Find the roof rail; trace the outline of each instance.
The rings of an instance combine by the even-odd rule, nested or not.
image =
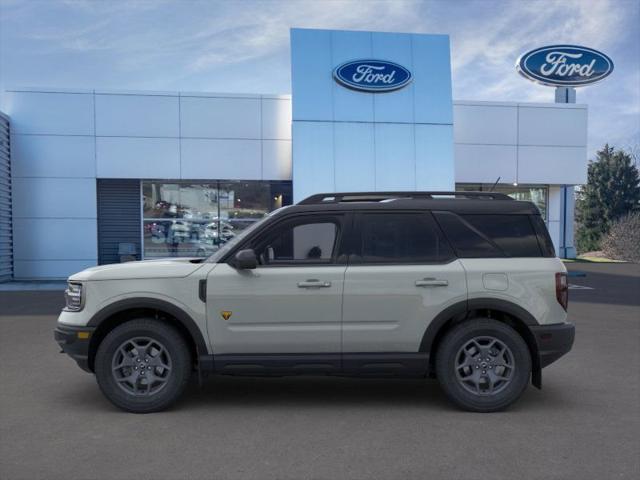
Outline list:
[[[497,200],[514,200],[504,193],[491,192],[463,191],[403,191],[401,192],[354,192],[332,193],[323,193],[312,195],[299,202],[298,205],[304,205],[323,204],[347,202],[375,202],[388,201],[398,199],[412,199],[416,200],[433,199],[437,199],[440,197],[450,197],[468,199]]]

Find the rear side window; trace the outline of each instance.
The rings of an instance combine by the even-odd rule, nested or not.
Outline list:
[[[468,258],[513,257],[542,257],[541,249],[535,229],[528,215],[486,215],[482,214],[466,215],[458,215],[448,212],[437,212],[436,217],[447,237],[455,249],[459,257]]]
[[[365,263],[381,263],[404,264],[434,263],[445,262],[453,258],[453,251],[440,232],[431,215],[422,213],[403,213],[391,214],[379,213],[363,214],[360,218],[361,243],[360,248],[360,262]]]
[[[536,234],[528,215],[463,215],[462,217],[474,227],[495,243],[507,256],[514,257],[541,257],[541,252]]]
[[[458,257],[463,258],[479,258],[502,257],[506,256],[502,251],[483,234],[457,215],[450,212],[434,212],[435,217],[443,230],[447,238],[455,250]]]

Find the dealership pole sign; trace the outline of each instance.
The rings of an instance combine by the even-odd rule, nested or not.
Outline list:
[[[519,58],[516,64],[516,68],[521,75],[530,80],[547,86],[564,87],[577,87],[584,86],[598,82],[612,73],[614,66],[612,60],[606,55],[596,50],[587,47],[568,45],[554,45],[542,47],[528,52]]]
[[[411,72],[403,66],[390,61],[366,59],[364,60],[355,60],[344,63],[335,68],[333,72],[333,77],[338,83],[347,88],[358,91],[373,93],[381,93],[394,91],[403,88],[411,82],[412,78]]]

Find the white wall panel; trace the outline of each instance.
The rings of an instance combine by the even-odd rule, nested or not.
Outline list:
[[[414,87],[413,82],[402,89],[380,95],[374,95],[374,113],[376,122],[401,122],[412,123],[414,119]],[[372,32],[373,58],[390,59],[413,72],[412,43],[412,36],[389,33]]]
[[[415,167],[414,142],[414,126],[410,124],[375,124],[375,158],[376,164],[375,171],[376,175],[375,184],[377,191],[386,190],[415,190]]]
[[[93,266],[97,265],[97,260],[94,259],[90,260],[16,260],[14,265],[15,277],[18,280],[28,280],[35,279],[39,280],[56,279],[66,279],[71,275]]]
[[[334,191],[335,185],[335,177],[333,155],[333,124],[324,122],[293,122],[293,135],[296,140],[293,143],[293,186],[294,202],[298,202],[311,194]]]
[[[457,183],[494,183],[500,177],[500,183],[512,183],[516,181],[517,165],[517,146],[497,145],[455,144],[455,179]]]
[[[586,147],[554,147],[520,146],[518,152],[518,182],[523,183],[564,184],[576,185],[587,183]]]
[[[264,98],[262,101],[262,138],[268,139],[291,140],[291,121],[292,115],[290,99],[272,99]]]
[[[560,221],[561,217],[562,199],[562,194],[560,186],[550,186],[548,190],[548,203],[547,208],[549,221]]]
[[[180,97],[181,137],[210,138],[261,139],[260,98],[216,98],[194,97]]]
[[[129,95],[95,94],[96,108],[96,135],[101,136],[131,136],[154,137],[177,137],[179,133],[178,96],[154,95]]]
[[[267,180],[291,180],[292,171],[291,168],[292,164],[291,159],[291,140],[262,140],[262,179]]]
[[[374,127],[373,123],[335,123],[333,126],[334,130],[335,180],[335,191],[375,191],[375,174]]]
[[[46,218],[50,217],[67,218],[96,218],[96,180],[91,178],[14,178],[12,183],[13,189],[13,211],[14,219],[21,218]],[[59,220],[49,220],[54,223]]]
[[[333,115],[333,120],[370,122],[374,122],[374,94],[360,92],[345,88],[330,79],[332,85]],[[372,41],[370,33],[347,31],[332,31],[331,36],[331,43],[332,67],[323,73],[324,79],[330,78],[333,69],[342,63],[356,59],[371,58],[372,52]]]
[[[14,177],[95,177],[96,172],[95,163],[95,143],[93,137],[83,136],[17,135],[12,135],[11,140],[12,171]]]
[[[23,219],[15,218],[14,223],[14,256],[16,260],[97,260],[97,219]]]
[[[260,140],[227,140],[205,139],[183,139],[181,143],[182,171],[182,178],[189,179],[243,179],[247,180],[260,179],[262,175],[262,156]]]
[[[454,139],[455,143],[517,145],[518,114],[516,106],[471,105],[461,104],[454,104]]]
[[[455,168],[451,162],[441,160],[453,158],[453,127],[449,125],[431,125],[415,124],[416,190],[455,190]]]
[[[559,146],[586,146],[587,140],[587,109],[571,107],[535,107],[519,106],[519,145]]]
[[[560,221],[549,221],[547,224],[548,231],[555,249],[556,255],[561,255],[560,248],[561,243],[560,226]]]
[[[11,91],[6,94],[7,113],[10,117],[12,133],[71,135],[94,135],[94,114],[93,95],[82,93],[55,93],[41,92]]]
[[[135,138],[113,137],[97,137],[96,143],[97,178],[162,178],[173,179],[180,178],[180,163],[179,140],[170,138]]]

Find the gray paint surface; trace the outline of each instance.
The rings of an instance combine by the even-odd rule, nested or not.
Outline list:
[[[0,383],[0,478],[84,479],[88,478],[221,479],[333,479],[412,479],[416,478],[568,479],[637,478],[640,418],[637,400],[640,393],[640,378],[629,368],[638,364],[640,266],[628,264],[573,264],[568,268],[587,272],[587,278],[571,278],[571,283],[589,286],[595,290],[571,290],[570,319],[577,324],[576,345],[568,355],[544,371],[543,391],[530,388],[511,411],[493,414],[463,413],[451,407],[434,381],[406,380],[364,380],[321,378],[244,379],[222,378],[207,381],[202,392],[194,385],[173,410],[163,413],[137,416],[117,411],[100,393],[93,377],[80,371],[66,355],[60,355],[51,334],[62,299],[61,292],[0,293]]]

